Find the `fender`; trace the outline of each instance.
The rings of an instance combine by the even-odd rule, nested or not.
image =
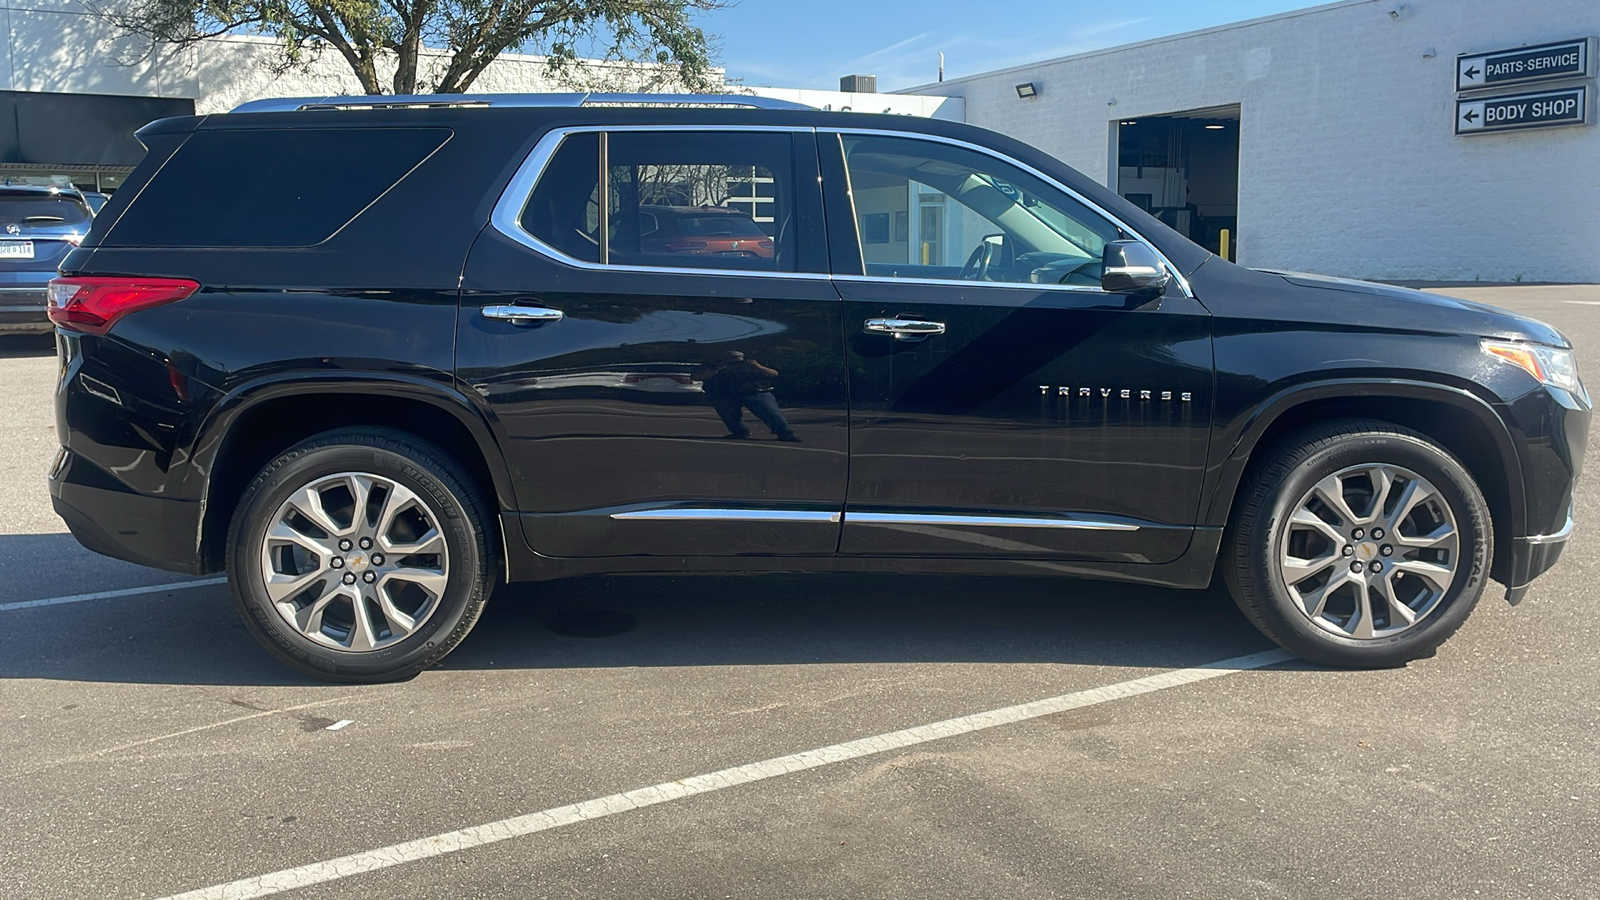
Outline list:
[[[498,512],[515,509],[514,493],[504,454],[483,411],[460,388],[454,378],[443,372],[440,379],[389,372],[348,372],[304,371],[273,374],[235,386],[214,405],[197,430],[185,476],[185,487],[201,498],[202,508],[196,540],[196,552],[201,551],[206,516],[205,509],[210,503],[211,471],[240,416],[263,403],[287,397],[314,394],[363,394],[422,402],[451,415],[466,428],[484,458],[495,489]]]
[[[1504,421],[1489,403],[1467,389],[1417,380],[1348,378],[1320,381],[1288,388],[1267,398],[1218,431],[1220,438],[1235,431],[1238,435],[1229,454],[1214,464],[1218,470],[1201,525],[1226,526],[1238,486],[1263,434],[1285,413],[1306,403],[1324,399],[1345,399],[1353,397],[1391,397],[1444,403],[1471,414],[1492,437],[1507,480],[1511,517],[1508,535],[1521,535],[1525,529],[1526,509],[1521,456]]]

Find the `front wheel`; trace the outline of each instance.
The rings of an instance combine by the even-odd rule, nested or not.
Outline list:
[[[1241,611],[1269,637],[1308,661],[1353,668],[1397,666],[1430,654],[1463,624],[1484,590],[1492,554],[1492,530],[1486,502],[1470,475],[1454,457],[1427,438],[1402,427],[1374,421],[1344,421],[1310,429],[1285,441],[1271,460],[1248,479],[1230,529],[1223,574]]]
[[[439,449],[400,432],[373,429],[335,431],[303,441],[268,464],[246,489],[235,514],[228,537],[230,582],[245,624],[268,650],[295,669],[329,680],[371,682],[408,678],[441,659],[465,638],[486,603],[494,569],[483,506],[460,467]]]

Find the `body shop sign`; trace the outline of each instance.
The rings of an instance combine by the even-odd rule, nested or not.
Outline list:
[[[1457,100],[1455,133],[1459,135],[1485,133],[1567,125],[1581,125],[1590,123],[1590,90],[1588,85],[1535,93]]]

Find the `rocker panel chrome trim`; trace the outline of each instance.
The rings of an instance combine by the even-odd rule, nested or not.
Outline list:
[[[815,523],[825,522],[837,524],[842,519],[839,512],[709,508],[669,508],[665,509],[650,509],[611,513],[610,518],[618,520],[669,521],[790,522]]]
[[[844,524],[879,525],[925,525],[985,527],[1043,528],[1131,532],[1141,530],[1139,525],[1111,520],[1088,518],[956,515],[950,514],[923,514],[847,511],[844,517]]]

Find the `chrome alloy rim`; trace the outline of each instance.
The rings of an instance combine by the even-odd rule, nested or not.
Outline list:
[[[420,496],[392,480],[367,473],[348,472],[319,478],[292,494],[277,510],[263,540],[261,571],[268,597],[280,616],[306,638],[325,646],[350,652],[368,652],[385,648],[415,632],[438,610],[448,581],[448,549],[439,527],[440,517]]]
[[[1318,482],[1298,502],[1281,527],[1277,542],[1280,574],[1299,610],[1316,626],[1341,637],[1365,640],[1388,638],[1414,628],[1436,610],[1458,574],[1460,537],[1453,511],[1436,488],[1417,473],[1396,465],[1366,464],[1343,469]]]

